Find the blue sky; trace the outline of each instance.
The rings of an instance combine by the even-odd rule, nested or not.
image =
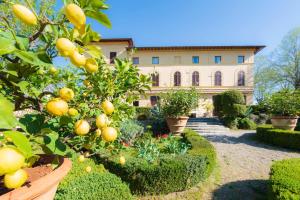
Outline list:
[[[94,29],[101,33],[103,38],[120,37],[132,37],[137,46],[191,45],[267,45],[268,47],[261,54],[267,53],[274,49],[280,42],[283,36],[290,30],[300,25],[300,0],[107,0],[107,4],[111,7],[106,13],[111,20],[113,26],[112,29],[105,28],[97,23],[92,22]]]

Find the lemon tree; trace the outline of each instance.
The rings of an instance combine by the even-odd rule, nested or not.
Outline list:
[[[0,133],[0,175],[4,175],[4,185],[8,188],[18,188],[28,179],[26,173],[22,168],[26,166],[30,167],[38,158],[39,154],[52,154],[65,156],[72,149],[82,154],[78,159],[83,163],[85,157],[100,153],[102,148],[107,148],[116,153],[121,146],[118,137],[120,133],[118,128],[121,121],[134,116],[133,101],[150,88],[150,78],[144,75],[140,75],[137,68],[128,60],[116,60],[113,68],[105,63],[101,50],[94,41],[99,41],[100,37],[87,22],[87,18],[92,18],[107,27],[111,27],[110,21],[102,11],[109,7],[101,0],[64,0],[61,8],[57,9],[55,0],[25,1],[5,0],[0,2]],[[68,64],[64,66],[56,66],[53,61],[58,57],[64,59]],[[30,114],[23,115],[17,120],[13,112],[19,111],[24,112],[25,109],[30,109]],[[125,158],[121,157],[120,163],[125,164]]]

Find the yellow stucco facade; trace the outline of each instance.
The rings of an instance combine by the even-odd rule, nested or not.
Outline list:
[[[133,43],[131,39],[105,39],[98,42],[101,48],[107,63],[110,63],[110,59],[115,53],[118,58],[125,58],[134,59],[135,63],[139,68],[141,73],[148,74],[158,74],[158,86],[153,86],[146,96],[142,97],[137,104],[140,106],[151,106],[150,98],[161,94],[171,89],[177,89],[195,87],[204,96],[200,101],[200,107],[193,112],[198,116],[209,115],[213,114],[211,108],[212,96],[230,89],[235,89],[241,91],[244,95],[247,104],[251,104],[253,100],[253,77],[254,55],[265,46],[193,46],[155,47],[134,47]],[[180,78],[174,76],[176,72],[180,74]],[[220,63],[216,63],[216,59],[221,59]],[[181,86],[175,86],[179,80]],[[219,72],[219,76],[215,75]],[[193,72],[195,76],[193,77]],[[193,85],[194,78],[194,87]]]

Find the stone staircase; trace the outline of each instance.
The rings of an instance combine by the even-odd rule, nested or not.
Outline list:
[[[218,133],[218,134],[227,133],[231,130],[230,129],[226,127],[216,118],[190,118],[188,121],[186,128],[189,128],[194,130],[201,134],[205,134]]]

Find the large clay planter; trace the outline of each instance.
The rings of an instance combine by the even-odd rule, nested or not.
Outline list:
[[[178,134],[182,133],[183,132],[189,118],[189,117],[182,116],[180,117],[175,118],[171,117],[167,117],[166,120],[169,128],[171,132],[171,133]]]
[[[50,173],[34,181],[27,184],[20,188],[11,191],[1,196],[0,197],[1,200],[53,200],[59,183],[67,174],[71,168],[72,164],[70,160],[66,158],[61,157],[60,162],[60,166]]]
[[[282,129],[287,130],[294,130],[297,124],[298,118],[299,117],[287,116],[272,116],[271,121],[274,128]]]

